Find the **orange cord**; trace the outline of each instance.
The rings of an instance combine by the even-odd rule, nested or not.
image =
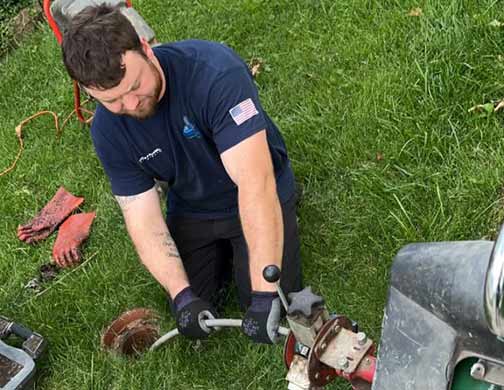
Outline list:
[[[42,111],[35,114],[25,119],[15,128],[16,136],[19,142],[19,149],[13,163],[6,169],[0,173],[0,177],[5,175],[14,169],[24,149],[24,144],[23,140],[22,131],[23,127],[29,122],[38,117],[49,114],[53,116],[55,122],[56,134],[57,139],[61,136],[63,129],[72,116],[78,109],[74,109],[65,119],[61,127],[59,125],[59,120],[57,114],[51,111]],[[91,111],[80,107],[80,110],[90,115],[89,119],[86,119],[84,123],[87,124],[91,123],[94,113]],[[86,104],[90,100],[86,100],[82,105]]]

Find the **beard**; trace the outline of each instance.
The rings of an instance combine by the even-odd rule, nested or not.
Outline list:
[[[141,97],[138,107],[133,111],[124,111],[123,114],[139,120],[143,120],[147,119],[151,117],[157,112],[158,104],[162,87],[162,81],[160,73],[156,66],[151,62],[149,60],[149,66],[153,74],[155,79],[154,84],[154,89],[152,94]]]

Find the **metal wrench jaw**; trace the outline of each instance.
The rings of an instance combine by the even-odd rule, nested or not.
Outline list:
[[[29,354],[36,361],[42,354],[46,348],[47,344],[46,340],[39,334],[35,332],[27,339],[23,342],[22,346],[23,350]]]
[[[45,349],[47,345],[46,340],[39,334],[0,315],[0,339],[4,339],[13,334],[23,339],[22,349],[34,360],[38,359]]]

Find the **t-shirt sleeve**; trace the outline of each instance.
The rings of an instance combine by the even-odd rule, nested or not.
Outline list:
[[[228,149],[254,134],[266,128],[267,125],[264,112],[258,97],[258,92],[253,79],[248,70],[245,66],[228,71],[216,79],[209,90],[207,109],[208,124],[212,132],[219,153],[222,153]]]
[[[120,196],[126,196],[135,195],[146,191],[154,186],[154,180],[145,173],[131,158],[126,145],[119,139],[112,136],[114,131],[119,131],[119,129],[110,128],[113,124],[107,124],[95,117],[91,129],[92,138],[95,150],[108,177],[110,182],[113,194]]]

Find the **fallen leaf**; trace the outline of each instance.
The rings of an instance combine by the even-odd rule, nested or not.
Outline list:
[[[249,64],[249,67],[253,77],[256,77],[262,70],[263,64],[263,60],[259,58],[252,58]]]
[[[382,153],[378,152],[376,154],[376,161],[382,161],[384,159],[384,155]]]
[[[408,14],[408,16],[418,17],[423,15],[423,12],[421,8],[417,7],[412,9],[411,9]]]
[[[489,26],[493,27],[498,28],[502,27],[504,24],[504,23],[501,22],[495,19],[489,23]]]

